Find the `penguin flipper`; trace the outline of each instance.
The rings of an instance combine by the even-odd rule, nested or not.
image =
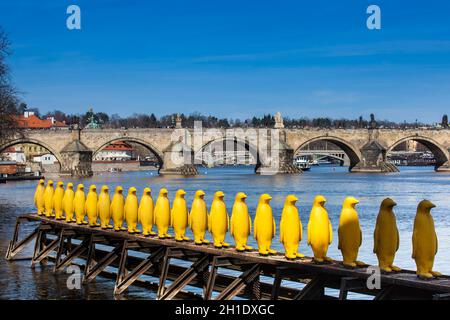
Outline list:
[[[276,225],[274,217],[272,223],[273,230],[272,237],[275,237],[276,233]]]
[[[225,211],[227,223],[226,221],[226,230],[228,231],[230,228],[230,219],[227,211]]]
[[[249,214],[248,216],[249,224],[249,234],[251,234],[252,224],[251,218]]]
[[[257,239],[257,216],[255,216],[254,225],[254,237],[256,241]]]
[[[301,221],[299,221],[299,241],[301,241],[303,237],[303,229]]]
[[[397,238],[396,253],[398,251],[399,247],[399,241],[400,243],[399,239],[400,240],[398,228],[396,229],[397,233]]]
[[[233,214],[231,215],[230,228],[230,233],[234,238],[234,234],[233,219]]]
[[[212,226],[212,214],[210,214],[208,215],[207,216],[208,223],[207,221],[208,228],[208,231],[211,232]]]
[[[378,233],[379,227],[378,229],[378,224],[377,224],[374,231],[374,242],[373,253],[375,253],[375,255],[378,251],[378,241],[379,237]],[[397,248],[396,252],[398,249],[398,238],[397,241]],[[397,236],[398,234],[398,229],[397,231]]]
[[[310,219],[307,225],[307,244],[310,245],[311,245],[311,221]]]
[[[416,233],[416,228],[414,228],[412,239],[413,248],[412,251],[412,259],[415,259],[415,255],[416,241],[417,236]]]
[[[338,227],[338,249],[341,250],[342,236],[342,232],[340,232],[340,227]],[[330,242],[331,244],[331,239]]]
[[[436,247],[435,254],[437,254],[438,250],[438,240],[436,232],[435,234],[435,241]]]
[[[329,244],[331,244],[333,238],[333,234],[331,222],[329,219]]]
[[[283,243],[284,238],[283,235],[284,225],[283,227],[284,223],[282,222],[284,222],[282,218],[280,221],[280,243]]]

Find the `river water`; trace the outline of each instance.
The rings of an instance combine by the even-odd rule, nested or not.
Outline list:
[[[261,176],[253,174],[253,167],[234,167],[209,169],[201,168],[199,176],[188,178],[156,175],[156,171],[112,173],[103,173],[87,179],[73,180],[62,179],[65,182],[84,183],[86,188],[93,183],[99,186],[107,183],[113,191],[115,186],[122,185],[126,191],[131,186],[137,187],[139,195],[145,187],[151,187],[155,199],[161,187],[167,187],[171,200],[179,187],[187,191],[186,198],[189,206],[197,189],[202,189],[207,193],[205,198],[209,206],[215,191],[220,190],[225,192],[225,200],[230,214],[236,191],[244,191],[248,196],[247,202],[253,218],[260,193],[268,193],[274,198],[271,202],[275,218],[278,224],[285,197],[289,194],[294,194],[299,198],[298,206],[305,233],[310,209],[315,195],[322,194],[327,198],[326,206],[333,225],[334,240],[329,249],[329,256],[338,259],[342,258],[337,246],[337,231],[339,216],[343,200],[347,196],[353,196],[361,201],[357,207],[363,234],[363,243],[360,249],[359,260],[372,264],[377,264],[376,256],[372,253],[373,243],[373,230],[381,201],[386,197],[392,197],[398,204],[395,210],[400,236],[400,245],[395,262],[399,266],[406,269],[414,269],[415,265],[411,257],[411,238],[414,219],[418,202],[425,198],[430,200],[438,206],[432,210],[439,242],[439,251],[436,256],[435,270],[450,275],[450,192],[449,188],[450,174],[436,173],[429,167],[402,167],[400,173],[382,174],[350,174],[345,167],[315,167],[301,175],[289,175]],[[33,271],[28,260],[9,262],[3,259],[13,232],[16,217],[20,214],[34,211],[33,198],[36,181],[12,182],[0,185],[0,299],[113,299],[114,281],[100,277],[93,283],[79,290],[68,290],[66,284],[67,273],[55,275],[51,271],[51,266],[38,266]],[[154,293],[148,290],[131,286],[123,297],[128,299],[143,298],[154,298]],[[300,245],[300,251],[308,256],[313,254],[304,239]],[[273,242],[273,247],[278,250],[283,250],[277,235]]]

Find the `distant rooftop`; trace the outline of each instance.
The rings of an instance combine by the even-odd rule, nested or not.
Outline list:
[[[19,128],[43,129],[46,129],[58,127],[67,127],[67,125],[63,122],[55,120],[53,117],[49,117],[46,119],[41,119],[34,114],[34,112],[24,112],[24,114],[16,117],[16,121],[18,125]]]

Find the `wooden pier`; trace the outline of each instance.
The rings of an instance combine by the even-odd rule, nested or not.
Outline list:
[[[83,270],[83,284],[93,281],[99,276],[115,278],[114,294],[122,294],[131,284],[156,290],[157,299],[208,299],[227,300],[237,297],[252,299],[309,300],[322,299],[346,299],[349,292],[372,296],[375,300],[398,299],[450,299],[450,276],[444,276],[430,280],[420,280],[413,271],[405,271],[389,274],[380,274],[380,289],[368,289],[367,278],[373,274],[365,268],[346,269],[339,261],[323,264],[315,264],[310,257],[293,261],[285,259],[283,253],[267,257],[261,256],[255,251],[241,253],[232,248],[217,249],[212,245],[197,246],[192,242],[178,242],[172,239],[161,239],[129,234],[125,231],[104,230],[53,219],[32,214],[18,216],[13,236],[6,255],[6,260],[15,260],[23,249],[35,240],[34,251],[31,261],[31,267],[50,261],[54,262],[53,272],[61,272],[71,264],[78,264]],[[20,228],[23,223],[36,224],[35,228],[30,234],[20,237]],[[337,290],[335,296],[328,294],[328,288]],[[188,290],[188,286],[200,288],[195,293]],[[107,266],[115,268],[115,273],[105,270]],[[141,279],[144,274],[155,281]],[[223,270],[234,270],[235,276]],[[293,281],[303,285],[292,285]]]

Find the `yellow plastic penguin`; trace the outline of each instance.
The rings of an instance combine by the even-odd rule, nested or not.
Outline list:
[[[209,220],[208,227],[209,225],[209,230],[213,237],[214,246],[217,248],[225,247],[229,247],[229,244],[225,242],[225,238],[229,227],[229,218],[225,203],[224,202],[224,193],[221,191],[217,191],[214,195],[209,216]]]
[[[85,206],[86,213],[88,217],[89,225],[91,227],[97,227],[101,225],[97,223],[98,218],[98,212],[97,208],[98,196],[96,190],[97,190],[95,185],[91,185],[86,199]]]
[[[66,222],[70,223],[72,222],[76,222],[76,220],[74,217],[74,196],[73,185],[72,183],[68,183],[66,189],[64,193],[63,201],[62,201],[65,218]]]
[[[138,209],[139,205],[138,200],[136,193],[137,191],[135,187],[130,187],[132,188],[129,188],[127,196],[125,202],[124,211],[127,225],[129,234],[130,233],[139,233],[141,232],[138,228],[137,230],[138,216]]]
[[[154,219],[155,219],[154,223],[157,227],[158,237],[162,239],[165,238],[169,238],[172,236],[168,232],[169,227],[171,219],[170,216],[170,204],[169,200],[167,196],[168,192],[166,188],[161,188],[156,203],[154,213]]]
[[[63,214],[63,207],[62,202],[64,195],[64,183],[60,181],[59,181],[55,190],[53,199],[54,203],[53,204],[55,215],[55,219],[59,220],[63,220],[64,219]]]
[[[377,256],[380,269],[386,272],[397,271],[401,271],[401,269],[393,265],[396,253],[399,247],[399,234],[397,226],[396,218],[392,208],[397,205],[392,199],[387,198],[382,201],[377,218],[374,234],[374,247],[373,251]]]
[[[343,204],[340,217],[338,232],[339,243],[337,248],[341,250],[343,257],[343,265],[349,267],[363,266],[367,264],[357,261],[358,252],[362,242],[362,233],[359,222],[358,214],[355,207],[360,202],[353,197],[346,197]]]
[[[195,194],[194,199],[191,206],[191,210],[189,216],[189,225],[192,231],[194,236],[194,240],[195,244],[200,245],[209,243],[209,241],[205,239],[205,234],[208,227],[208,218],[207,207],[204,199],[205,193],[203,190],[197,190]]]
[[[412,239],[413,249],[412,258],[415,260],[417,268],[417,272],[418,277],[426,279],[441,276],[441,273],[433,271],[434,260],[438,250],[438,241],[435,229],[433,217],[431,215],[430,210],[436,206],[428,200],[423,200],[418,204],[416,216],[414,222],[414,226]]]
[[[314,255],[314,261],[320,263],[324,261],[330,262],[333,260],[326,256],[328,248],[332,241],[332,228],[327,211],[325,208],[325,204],[326,200],[324,196],[319,195],[314,198],[313,206],[311,211],[307,229],[308,245],[310,245],[313,251]]]
[[[234,239],[235,243],[235,247],[237,251],[253,250],[253,248],[247,245],[248,238],[251,233],[251,218],[248,212],[248,208],[245,200],[248,196],[242,192],[238,192],[236,195],[234,204],[232,210],[230,232]]]
[[[256,212],[254,223],[254,237],[258,244],[258,248],[260,255],[276,254],[276,251],[270,248],[272,240],[275,235],[276,231],[276,226],[275,221],[273,217],[272,209],[270,205],[271,196],[267,194],[262,194],[260,197]]]
[[[54,192],[53,181],[51,180],[50,179],[47,183],[47,185],[44,191],[44,197],[45,215],[46,217],[50,217],[54,216],[53,209],[53,202]]]
[[[100,225],[102,229],[111,229],[114,227],[110,224],[111,216],[111,212],[110,208],[111,204],[109,193],[109,188],[107,185],[103,185],[101,189],[100,196],[99,194],[97,205],[97,210],[100,220]]]
[[[84,191],[84,185],[82,184],[78,184],[77,187],[74,198],[74,208],[76,219],[76,223],[80,225],[83,224],[87,224],[87,221],[85,221],[86,210],[85,207],[86,197]]]
[[[171,220],[172,218],[171,224],[174,230],[175,236],[175,241],[186,241],[191,240],[185,235],[188,224],[188,209],[187,204],[185,198],[186,192],[182,189],[177,190],[173,203],[171,214]]]
[[[156,233],[152,231],[153,224],[154,220],[154,204],[153,199],[151,195],[151,188],[144,188],[142,196],[140,200],[138,212],[138,217],[142,227],[143,236],[156,235]]]
[[[40,179],[35,191],[34,198],[34,203],[37,210],[38,215],[43,215],[45,211],[44,193],[45,191],[45,183],[44,179]]]
[[[110,209],[111,215],[113,222],[115,231],[123,231],[127,229],[123,227],[124,215],[124,204],[125,202],[123,194],[123,190],[122,186],[117,186],[115,190],[115,193],[111,202],[111,206]]]
[[[285,249],[285,257],[288,259],[303,258],[305,255],[298,252],[299,243],[302,239],[302,225],[296,205],[295,205],[298,200],[297,196],[291,195],[287,195],[281,217],[280,226],[280,241],[283,245]]]

